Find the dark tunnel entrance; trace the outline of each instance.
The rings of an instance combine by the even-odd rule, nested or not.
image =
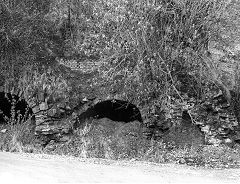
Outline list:
[[[7,120],[11,118],[11,113],[13,104],[15,104],[15,120],[17,120],[19,116],[20,120],[27,120],[33,113],[31,107],[30,109],[27,103],[24,99],[20,99],[20,97],[16,95],[11,95],[10,93],[0,92],[0,124],[3,124],[7,122]]]
[[[80,123],[87,119],[92,118],[99,119],[103,118],[107,118],[113,121],[125,122],[126,123],[131,122],[136,120],[140,122],[142,122],[143,121],[139,110],[135,105],[128,102],[127,101],[117,100],[113,99],[115,100],[109,100],[103,101],[98,103],[92,107],[89,108],[89,109],[78,116],[78,121],[76,121],[73,127],[74,129],[80,126]]]

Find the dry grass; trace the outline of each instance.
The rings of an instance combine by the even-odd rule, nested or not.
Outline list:
[[[0,139],[0,150],[4,151],[17,152],[33,152],[35,148],[34,147],[34,139],[35,141],[34,133],[32,127],[32,123],[30,119],[26,121],[16,122],[13,124],[14,123],[9,123],[1,126]]]
[[[54,149],[49,150],[45,148],[44,152],[49,154],[54,154],[80,157],[81,158],[100,158],[118,160],[130,160],[132,159],[142,161],[146,161],[158,163],[174,163],[191,165],[196,166],[225,168],[234,167],[240,167],[240,162],[239,149],[234,149],[223,145],[217,147],[204,145],[193,145],[185,144],[182,142],[180,147],[170,137],[169,141],[162,141],[148,140],[143,137],[142,138],[140,122],[133,122],[128,124],[112,121],[104,118],[100,120],[88,120],[84,128],[77,130],[70,141],[65,144],[55,144]]]
[[[200,145],[189,146],[187,143],[184,147],[182,142],[180,148],[170,137],[169,141],[162,141],[148,140],[142,137],[141,129],[141,125],[138,121],[126,124],[119,122],[114,122],[105,118],[98,120],[88,120],[83,128],[75,131],[69,142],[60,144],[55,143],[44,148],[38,147],[35,145],[34,136],[30,130],[28,122],[13,125],[1,126],[1,131],[5,128],[8,130],[4,133],[0,131],[0,149],[5,151],[16,152],[24,152],[43,153],[67,156],[73,156],[83,158],[101,158],[113,160],[135,160],[152,162],[157,163],[170,163],[185,164],[195,166],[218,168],[238,168],[240,165],[240,149],[236,147],[232,148],[222,145],[218,146]]]

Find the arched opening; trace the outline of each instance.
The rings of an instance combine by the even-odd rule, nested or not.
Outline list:
[[[3,124],[7,122],[7,120],[11,118],[12,114],[12,107],[15,103],[15,109],[14,107],[15,113],[14,112],[16,121],[20,116],[20,120],[25,120],[33,114],[31,107],[30,109],[27,103],[24,99],[20,99],[20,97],[16,95],[11,95],[10,93],[0,92],[0,124]]]
[[[139,110],[135,105],[130,103],[126,101],[118,100],[112,99],[114,100],[108,100],[100,102],[95,105],[84,112],[78,116],[78,121],[75,122],[73,127],[74,129],[80,126],[80,123],[87,119],[92,118],[99,119],[103,118],[107,118],[113,121],[125,122],[126,123],[134,121],[138,121],[141,122],[143,121]]]

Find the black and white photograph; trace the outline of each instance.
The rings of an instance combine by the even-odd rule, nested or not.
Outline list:
[[[0,0],[0,184],[17,183],[31,184],[38,183],[151,183],[171,184],[186,183],[221,184],[240,183],[240,0]]]

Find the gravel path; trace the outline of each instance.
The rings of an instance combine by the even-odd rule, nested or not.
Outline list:
[[[78,159],[69,157],[29,154],[23,154],[0,152],[0,183],[57,183],[81,183],[111,182],[116,183],[120,182],[129,183],[144,183],[148,182],[167,183],[219,183],[240,183],[240,169],[225,169],[219,170],[203,169],[199,169],[191,167],[171,164],[150,164],[152,163],[134,161],[130,162],[95,159]]]

